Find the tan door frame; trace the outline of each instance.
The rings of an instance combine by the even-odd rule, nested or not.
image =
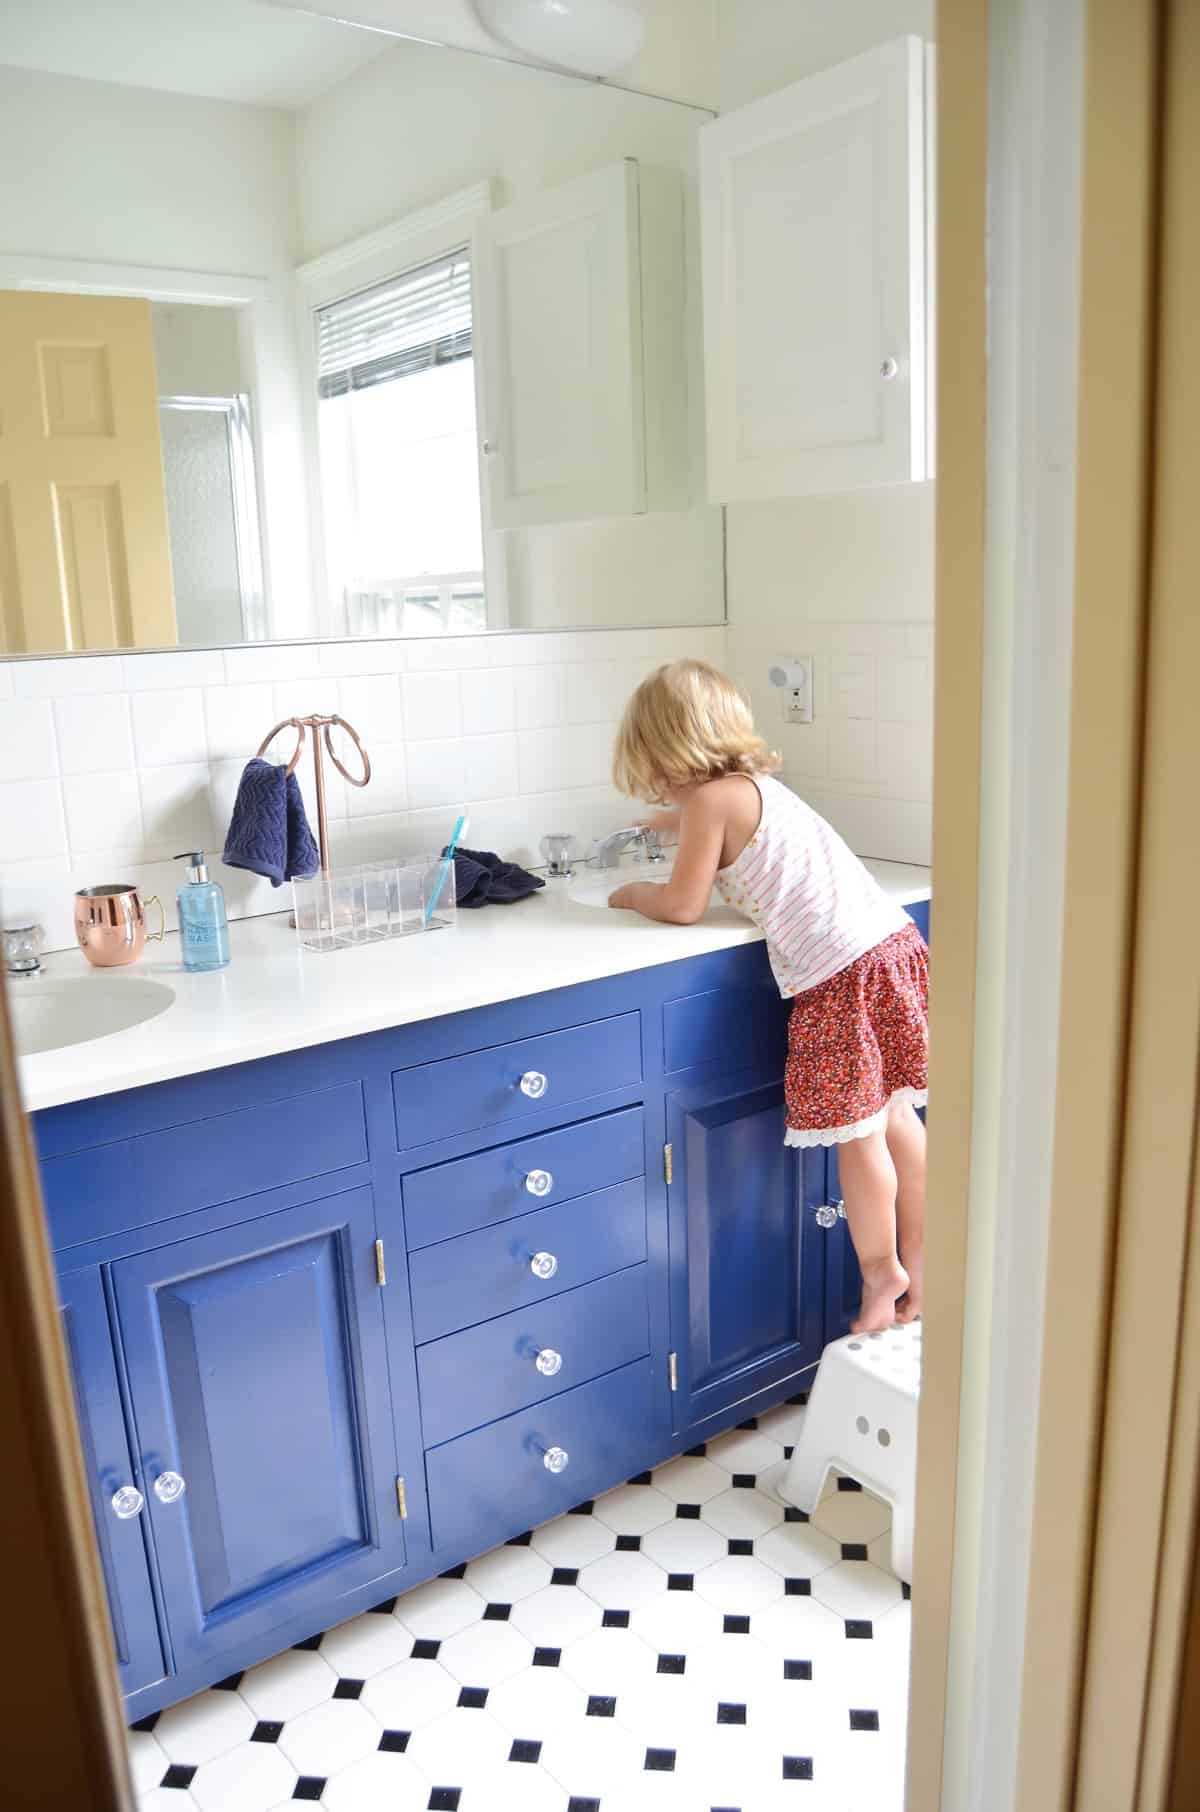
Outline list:
[[[108,1613],[92,1525],[88,1486],[78,1436],[36,1164],[22,1108],[3,989],[0,982],[0,1449],[6,1456],[4,1487],[0,1494],[0,1551],[6,1558],[6,1613],[20,1646],[19,1664],[6,1669],[4,1732],[5,1798],[10,1805],[76,1812],[127,1812],[133,1805],[121,1701],[114,1667]]]
[[[1067,0],[947,0],[940,9],[939,458],[935,875],[938,950],[933,999],[934,1116],[930,1176],[930,1298],[922,1411],[909,1806],[956,1812],[1089,1812],[1129,1806],[1078,1751],[1098,1689],[1097,1738],[1139,1755],[1142,1699],[1102,1690],[1106,1679],[1091,1576],[1115,1235],[1128,1239],[1138,1196],[1121,1188],[1141,773],[1157,215],[1159,7],[1154,0],[1079,0],[1080,42],[1063,45],[1059,82],[1034,61],[1020,84],[1005,79],[1039,21],[1063,30]],[[1075,338],[1058,343],[1078,374],[1078,411],[1061,440],[1060,463],[1075,468],[1070,557],[1058,574],[1020,567],[1021,536],[1059,529],[1049,471],[1019,498],[1029,444],[1011,423],[1011,284],[1033,295],[1029,342],[1017,346],[1017,376],[1036,380],[1049,300],[1061,309],[1078,255]],[[1080,177],[1076,254],[1069,219],[1039,273],[1035,241],[1011,235],[1013,135],[1076,98]],[[1047,795],[1061,787],[1064,831],[1055,850],[1044,802],[1021,787],[1030,749],[999,731],[1040,619],[1061,637],[1064,599],[1070,662],[1043,691],[1032,723]],[[1041,836],[1055,863],[1024,881],[1046,892],[1024,915],[991,897],[1014,889],[1023,838]],[[1032,1130],[1037,1167],[1024,1190],[1003,1151]],[[1025,180],[1070,186],[1063,159],[1045,159]],[[1144,1305],[1162,1274],[1141,1266]],[[1054,712],[1069,736],[1054,760]],[[1048,955],[1059,964],[1038,978],[1031,959]],[[965,109],[992,107],[990,130]],[[984,243],[993,262],[985,297]],[[987,167],[987,214],[978,174]]]

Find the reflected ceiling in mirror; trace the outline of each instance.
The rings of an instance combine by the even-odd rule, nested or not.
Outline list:
[[[253,0],[48,0],[32,14],[0,18],[0,463],[0,652],[12,655],[332,636],[414,635],[715,622],[724,617],[723,515],[705,496],[696,171],[699,107],[451,48],[390,38]]]

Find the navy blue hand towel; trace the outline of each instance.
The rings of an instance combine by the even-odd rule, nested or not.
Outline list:
[[[475,851],[459,848],[455,856],[456,899],[458,906],[471,909],[490,904],[512,904],[542,889],[546,882],[514,863],[505,862],[493,852]]]
[[[283,767],[256,757],[247,764],[240,782],[222,856],[225,865],[265,876],[277,887],[287,880],[313,874],[319,865],[319,855],[306,819],[297,779]]]

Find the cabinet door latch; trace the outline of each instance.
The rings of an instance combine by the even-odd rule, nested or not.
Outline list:
[[[375,1263],[377,1282],[379,1286],[385,1286],[387,1282],[385,1260],[384,1243],[382,1239],[377,1239],[374,1243]]]
[[[399,1515],[402,1520],[407,1520],[407,1506],[405,1482],[403,1476],[396,1476],[396,1491]]]
[[[673,1351],[668,1354],[668,1365],[669,1387],[671,1392],[676,1392],[678,1388],[678,1372],[677,1353]]]
[[[667,1185],[673,1184],[673,1147],[672,1143],[666,1143],[663,1149],[664,1175]]]

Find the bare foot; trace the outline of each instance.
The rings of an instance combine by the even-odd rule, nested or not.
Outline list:
[[[909,1288],[909,1274],[900,1264],[896,1257],[871,1262],[863,1268],[863,1292],[859,1315],[852,1325],[852,1332],[860,1334],[881,1331],[892,1326],[896,1318],[896,1302]]]
[[[923,1306],[923,1257],[920,1251],[913,1255],[905,1254],[909,1283],[907,1291],[897,1307],[896,1319],[899,1323],[909,1324],[920,1318]]]

